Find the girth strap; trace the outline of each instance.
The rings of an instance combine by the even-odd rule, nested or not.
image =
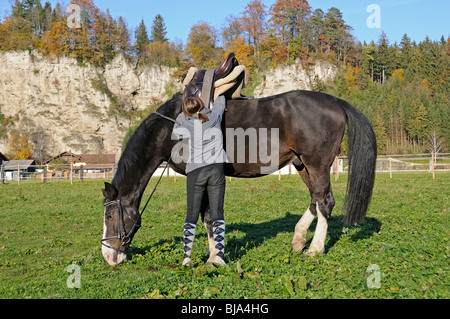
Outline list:
[[[201,98],[204,103],[205,107],[210,108],[211,97],[211,93],[213,88],[214,80],[214,76],[215,70],[207,70],[205,73],[203,81],[202,89]]]

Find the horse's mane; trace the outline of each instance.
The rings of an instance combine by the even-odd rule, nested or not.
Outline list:
[[[148,140],[149,129],[156,119],[160,121],[161,117],[155,113],[151,113],[148,117],[143,120],[129,139],[118,163],[118,168],[114,177],[112,184],[116,187],[121,184],[128,170],[135,165],[138,159],[142,156],[142,152],[145,151]],[[181,104],[180,103],[182,96],[180,93],[176,93],[173,98],[165,103],[157,109],[157,112],[167,116],[177,116],[176,111],[176,106]]]

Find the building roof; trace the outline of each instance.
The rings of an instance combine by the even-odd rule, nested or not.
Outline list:
[[[96,164],[115,163],[115,154],[76,154],[69,152],[66,151],[59,154],[55,156],[44,162],[43,163],[43,164],[47,164],[56,159],[62,157],[68,157],[72,158],[74,163],[78,163],[80,162],[88,164]]]
[[[21,170],[27,170],[30,166],[35,165],[35,161],[33,160],[11,160],[13,161],[8,161],[4,162],[5,167],[5,171],[13,171],[17,170],[19,164]]]
[[[0,163],[1,165],[2,161],[9,161],[7,157],[5,156],[0,152]]]

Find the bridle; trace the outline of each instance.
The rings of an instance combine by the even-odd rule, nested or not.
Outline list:
[[[141,226],[141,217],[144,210],[140,213],[139,217],[135,221],[130,215],[123,207],[121,201],[117,199],[104,204],[104,208],[113,205],[117,205],[118,211],[118,229],[116,237],[109,237],[101,239],[101,244],[106,247],[115,251],[125,253],[126,251],[121,250],[122,247],[129,244],[131,242],[132,236]],[[128,218],[133,221],[133,225],[131,228],[129,233],[127,233],[125,224],[124,215],[124,211]],[[111,247],[108,243],[104,243],[111,240],[120,240],[121,242],[119,249]]]

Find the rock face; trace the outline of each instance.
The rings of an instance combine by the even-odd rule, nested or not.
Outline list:
[[[337,69],[334,65],[318,62],[308,68],[306,68],[298,62],[294,64],[273,69],[270,69],[262,75],[263,81],[259,86],[255,88],[254,95],[256,98],[269,96],[294,90],[311,90],[316,79],[325,83],[333,80],[337,73]]]
[[[145,109],[151,105],[161,104],[168,99],[167,92],[176,92],[182,90],[181,80],[176,80],[171,76],[175,69],[156,66],[136,69],[121,56],[117,56],[104,70],[90,65],[80,66],[75,59],[63,57],[49,59],[36,52],[21,51],[0,53],[0,112],[12,119],[13,124],[8,126],[8,132],[18,132],[35,144],[40,143],[48,155],[55,155],[63,151],[70,150],[75,153],[112,153],[119,157],[123,138],[132,122],[122,116],[126,112]],[[0,152],[8,152],[8,139],[0,140]],[[121,101],[116,107],[116,112],[111,111],[115,101]],[[121,108],[122,113],[117,111],[117,107]]]
[[[137,69],[119,54],[104,70],[90,65],[80,66],[74,58],[60,57],[52,59],[43,56],[36,51],[0,52],[0,113],[11,119],[12,124],[7,126],[7,135],[18,134],[29,139],[35,148],[43,151],[47,157],[69,150],[75,153],[92,153],[115,154],[119,159],[123,139],[132,122],[123,115],[132,111],[145,109],[153,105],[160,105],[168,99],[168,95],[182,90],[182,83],[172,75],[176,70],[162,66],[154,66]],[[263,97],[297,89],[310,89],[316,78],[324,82],[332,80],[336,74],[336,68],[329,64],[317,63],[306,69],[299,63],[267,71],[263,76],[263,82],[255,90],[254,97]],[[0,139],[0,152],[4,153],[8,152],[8,137]]]

